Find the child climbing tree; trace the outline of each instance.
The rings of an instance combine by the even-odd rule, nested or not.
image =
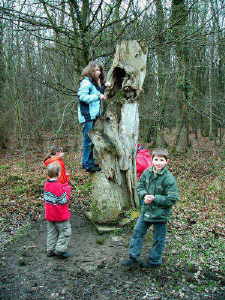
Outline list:
[[[136,167],[135,163],[136,149],[136,145],[138,141],[139,125],[138,98],[141,92],[146,72],[147,49],[144,43],[133,40],[123,41],[117,46],[113,62],[108,74],[107,79],[111,84],[106,92],[107,100],[104,100],[102,116],[96,122],[95,129],[90,134],[102,171],[92,175],[93,190],[90,216],[93,221],[100,223],[111,223],[117,221],[123,209],[137,206],[138,204],[135,188],[136,178]]]

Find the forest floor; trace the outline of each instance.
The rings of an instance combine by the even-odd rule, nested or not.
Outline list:
[[[93,300],[119,300],[126,299],[139,300],[143,299],[152,300],[157,299],[220,300],[225,299],[225,220],[224,216],[225,200],[224,182],[225,174],[225,157],[213,156],[208,153],[183,157],[174,157],[171,163],[171,168],[177,179],[181,194],[181,201],[175,206],[173,219],[169,224],[168,241],[165,253],[164,265],[156,270],[125,269],[120,266],[119,261],[127,257],[128,244],[134,223],[116,232],[99,235],[92,224],[85,217],[83,213],[88,207],[91,200],[91,187],[90,176],[79,168],[79,153],[69,153],[66,157],[66,163],[71,170],[74,183],[72,213],[72,234],[70,250],[74,255],[66,260],[61,260],[54,257],[46,257],[46,225],[43,219],[42,186],[45,179],[45,171],[41,163],[42,155],[37,153],[23,158],[18,154],[0,154],[0,240],[1,244],[0,255],[0,300],[42,300],[59,299],[70,300],[74,299]],[[152,234],[150,230],[147,235],[143,252],[144,259],[151,243]]]

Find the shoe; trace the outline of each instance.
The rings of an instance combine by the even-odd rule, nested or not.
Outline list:
[[[90,168],[91,168],[94,167],[99,167],[99,164],[95,163],[93,164],[92,164]],[[90,169],[86,167],[84,167],[86,166],[82,164],[80,167],[82,169],[87,169],[85,170]]]
[[[47,253],[47,257],[51,257],[56,255],[54,251],[52,250],[48,250]]]
[[[56,257],[57,256],[58,258],[65,259],[66,259],[72,256],[72,254],[68,252],[58,252],[58,251],[54,253]]]
[[[86,171],[92,173],[101,171],[101,168],[97,166],[92,166],[94,167],[86,168]]]
[[[130,255],[129,259],[128,259],[121,261],[120,265],[121,264],[123,266],[129,267],[138,266],[140,265],[140,261],[138,259],[131,256]]]
[[[143,268],[153,268],[151,269],[157,268],[161,266],[161,264],[153,264],[148,261],[146,263],[142,262],[141,261],[140,267]]]

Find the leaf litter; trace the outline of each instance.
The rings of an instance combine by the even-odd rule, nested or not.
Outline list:
[[[175,156],[170,167],[177,178],[181,196],[181,200],[174,209],[174,216],[168,227],[168,242],[165,253],[165,264],[160,271],[145,271],[135,270],[131,272],[124,272],[119,266],[119,260],[127,256],[127,245],[132,231],[132,227],[125,228],[121,235],[124,246],[118,248],[109,246],[111,238],[109,234],[98,243],[99,237],[95,231],[88,232],[87,228],[93,227],[85,221],[79,221],[78,229],[83,230],[83,239],[79,248],[81,252],[73,262],[74,267],[62,262],[46,262],[44,251],[41,257],[41,266],[47,263],[48,269],[36,270],[43,275],[36,276],[29,289],[24,282],[20,299],[124,299],[215,299],[224,295],[225,275],[224,262],[225,245],[224,241],[225,233],[224,203],[225,191],[221,182],[225,175],[225,162],[217,158],[202,157],[196,160],[191,157],[185,157],[181,160]],[[17,254],[21,245],[13,242],[22,229],[30,225],[42,228],[43,218],[43,207],[42,196],[43,186],[46,176],[46,171],[43,165],[41,155],[37,156],[35,160],[28,156],[25,161],[18,155],[8,157],[3,155],[0,158],[0,213],[1,239],[3,258],[1,264],[7,266],[7,260],[4,254],[10,252],[10,247],[14,247]],[[71,171],[73,184],[73,201],[72,210],[83,218],[83,212],[89,207],[91,200],[91,185],[89,175],[80,168],[80,153],[68,153],[65,158],[66,164]],[[16,277],[27,279],[24,274],[30,273],[33,267],[32,254],[42,246],[35,240],[23,237],[23,230],[21,237],[31,256],[17,256],[18,270]],[[101,257],[97,257],[94,263],[94,268],[86,268],[97,254],[87,254],[84,249],[88,250],[95,249]],[[9,279],[10,273],[2,276],[6,288],[12,289],[12,279]],[[59,286],[58,272],[62,272],[67,275],[64,281],[65,287]],[[44,274],[50,276],[50,288],[42,282]],[[88,246],[87,234],[96,243]],[[80,256],[80,263],[86,264],[85,268],[75,265]],[[143,256],[147,255],[148,245],[143,248]],[[12,297],[6,299],[15,299],[16,291],[11,291]],[[27,268],[26,273],[18,268]],[[148,237],[151,241],[151,231]],[[132,287],[133,293],[129,293]],[[52,271],[55,267],[57,271]],[[39,293],[40,298],[36,298]]]

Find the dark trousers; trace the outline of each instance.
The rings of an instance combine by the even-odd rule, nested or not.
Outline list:
[[[86,169],[92,168],[94,166],[93,149],[94,146],[89,136],[90,129],[91,130],[92,130],[94,126],[94,122],[93,120],[91,121],[87,121],[84,123],[83,124],[83,143],[82,162],[82,167]]]

